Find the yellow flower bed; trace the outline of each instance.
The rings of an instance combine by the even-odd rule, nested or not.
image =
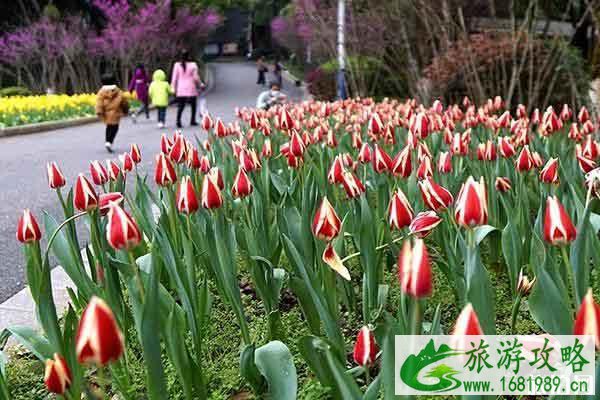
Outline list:
[[[8,127],[50,121],[60,120],[95,115],[94,107],[96,100],[96,94],[79,94],[75,95],[48,95],[20,96],[0,98],[0,127]],[[128,97],[132,97],[127,93]]]

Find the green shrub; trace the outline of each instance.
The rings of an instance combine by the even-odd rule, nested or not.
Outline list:
[[[32,93],[28,88],[17,86],[11,86],[13,87],[8,87],[0,89],[0,97],[26,96],[31,95]]]

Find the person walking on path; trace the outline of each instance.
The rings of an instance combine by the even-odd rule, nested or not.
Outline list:
[[[278,58],[276,58],[272,68],[274,69],[272,71],[273,77],[271,81],[272,83],[276,83],[279,87],[279,88],[283,88],[283,81],[282,74],[284,70],[283,66],[280,62]]]
[[[257,70],[258,74],[257,83],[259,85],[265,86],[266,84],[266,73],[268,69],[262,56],[260,56],[257,60]]]
[[[129,104],[125,96],[116,84],[116,80],[113,74],[107,74],[102,77],[102,86],[97,94],[95,110],[97,115],[106,126],[105,131],[105,148],[109,153],[113,153],[112,146],[115,138],[119,129],[120,118],[128,114],[129,108]]]
[[[138,64],[136,67],[128,88],[129,92],[133,92],[135,91],[137,99],[143,104],[136,112],[132,113],[133,122],[136,123],[137,117],[141,112],[145,113],[147,119],[149,119],[149,103],[148,94],[149,78],[142,64]]]
[[[166,112],[169,102],[169,95],[173,94],[173,90],[167,81],[165,71],[158,69],[153,73],[152,82],[149,88],[149,96],[153,106],[155,106],[157,110],[158,128],[165,128]]]
[[[172,73],[171,84],[176,96],[176,101],[178,106],[177,115],[177,128],[182,128],[181,117],[186,104],[190,104],[191,108],[191,125],[194,126],[198,125],[196,121],[196,115],[198,88],[204,86],[199,76],[197,64],[191,58],[189,52],[184,51],[179,61],[174,64]]]

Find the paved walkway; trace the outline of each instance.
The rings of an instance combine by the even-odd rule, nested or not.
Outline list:
[[[42,209],[58,218],[62,215],[55,192],[48,188],[45,166],[48,161],[57,161],[67,179],[69,187],[79,172],[89,173],[89,160],[111,158],[104,149],[104,131],[100,122],[87,125],[42,133],[0,139],[0,304],[25,286],[21,244],[14,239],[17,220],[23,208],[30,208],[41,222]],[[234,107],[253,106],[261,89],[255,85],[255,70],[253,64],[237,63],[214,63],[216,86],[208,96],[208,109],[212,115],[221,117],[227,121],[234,118]],[[159,139],[162,132],[173,132],[175,124],[175,108],[169,108],[167,116],[167,130],[156,129],[155,114],[147,121],[142,115],[134,125],[130,119],[123,120],[115,145],[115,153],[112,157],[127,150],[130,143],[139,143],[142,153],[142,169],[152,175],[154,155],[159,152]],[[190,116],[188,107],[183,116],[185,134],[200,134],[200,129],[189,129]],[[299,91],[288,84],[286,88],[291,98],[299,98]]]

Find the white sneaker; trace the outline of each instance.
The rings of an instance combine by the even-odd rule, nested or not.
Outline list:
[[[113,153],[112,146],[113,145],[109,142],[105,142],[105,147],[107,151],[107,152],[112,153]]]
[[[161,129],[165,128],[165,124],[162,122],[161,121],[158,125],[159,129]]]
[[[134,113],[132,113],[131,116],[133,124],[136,124],[137,122],[137,115]]]

